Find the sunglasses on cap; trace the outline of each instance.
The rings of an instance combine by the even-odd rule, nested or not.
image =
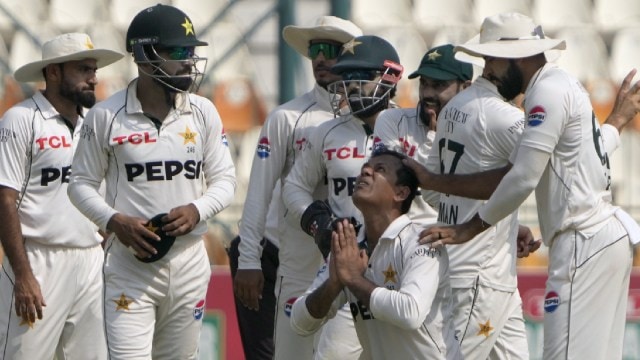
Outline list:
[[[319,42],[321,43],[314,43],[309,45],[308,50],[308,56],[314,61],[321,52],[326,60],[331,60],[337,58],[341,50],[341,46],[335,44],[325,43]]]
[[[195,47],[173,47],[171,48],[166,48],[158,49],[158,52],[164,52],[168,53],[169,60],[185,60],[193,58],[195,54]]]
[[[380,71],[372,70],[350,70],[342,73],[341,76],[343,80],[347,81],[358,80],[365,81],[369,81],[373,80],[380,75]]]

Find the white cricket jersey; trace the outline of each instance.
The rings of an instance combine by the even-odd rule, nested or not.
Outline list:
[[[449,174],[468,174],[481,172],[505,166],[509,163],[509,159],[522,133],[524,125],[524,113],[504,100],[499,94],[495,85],[483,77],[479,77],[467,88],[451,99],[439,114],[435,143],[427,161],[427,167],[438,173]],[[451,283],[454,288],[473,288],[476,278],[480,284],[504,291],[514,291],[517,285],[516,270],[516,242],[518,227],[517,210],[490,228],[477,235],[474,239],[463,244],[449,246],[451,273]],[[469,221],[486,201],[445,194],[440,195],[438,222],[449,225],[461,224]]]
[[[425,164],[435,136],[435,132],[429,129],[421,120],[416,109],[404,109],[396,108],[382,111],[377,118],[374,131],[376,138],[376,142],[381,141],[387,148],[403,153],[421,163]],[[420,193],[415,198],[408,214],[414,222],[427,225],[435,223],[437,216],[437,210],[431,207],[425,200]],[[426,191],[418,189],[421,193]]]
[[[70,180],[69,195],[73,203],[88,217],[104,230],[113,214],[121,212],[127,215],[148,219],[157,214],[169,212],[172,208],[192,203],[198,208],[200,221],[192,232],[181,238],[197,240],[207,231],[206,221],[231,203],[235,190],[235,172],[221,120],[214,106],[208,99],[192,94],[177,94],[175,108],[171,110],[162,123],[154,122],[144,114],[136,93],[137,80],[133,80],[128,87],[93,107],[88,113],[82,129],[77,153],[73,160],[73,173]],[[99,196],[97,188],[104,177],[106,188],[106,200]]]
[[[311,281],[322,263],[322,256],[312,238],[301,229],[299,220],[287,221],[285,214],[286,206],[282,203],[281,184],[295,163],[300,157],[317,125],[334,117],[328,92],[316,84],[312,90],[278,107],[271,112],[262,128],[253,162],[248,190],[239,229],[241,241],[239,245],[239,269],[259,269],[262,249],[260,242],[264,236],[280,245],[279,256],[280,261],[279,274],[286,276]],[[326,199],[326,186],[323,180],[312,191],[314,199]],[[277,224],[277,229],[269,229],[269,224]],[[265,205],[271,203],[269,211]]]
[[[283,191],[284,201],[291,216],[299,224],[302,215],[313,200],[311,194],[318,184],[326,180],[328,184],[328,201],[333,212],[338,217],[354,217],[362,224],[362,215],[352,202],[352,197],[356,178],[360,173],[362,165],[368,160],[373,149],[374,141],[373,129],[369,128],[363,121],[351,115],[346,115],[320,124],[315,130],[311,136],[307,147],[302,153],[301,159],[295,163],[284,184]]]
[[[97,246],[101,240],[96,236],[97,228],[70,203],[67,193],[72,160],[83,118],[79,115],[75,129],[71,129],[71,123],[67,124],[58,112],[38,90],[32,98],[27,99],[7,110],[0,122],[0,185],[15,189],[19,192],[17,206],[23,236],[26,240],[46,245],[87,248]]]
[[[542,236],[546,245],[550,246],[555,234],[568,229],[597,231],[615,212],[617,208],[611,204],[612,199],[610,189],[611,181],[608,156],[604,146],[598,120],[594,114],[588,93],[578,80],[553,64],[547,64],[534,75],[525,92],[525,101],[526,125],[520,145],[551,153],[549,162],[536,188],[536,199]]]
[[[315,319],[310,315],[306,306],[306,297],[329,278],[329,270],[326,266],[321,270],[306,294],[298,299],[293,306],[291,320],[292,327],[300,334],[311,334],[336,313],[337,309],[346,302],[349,302],[357,334],[363,349],[362,359],[461,359],[458,342],[455,338],[452,317],[452,308],[451,289],[449,285],[448,258],[446,249],[431,249],[426,245],[421,245],[417,242],[422,226],[412,223],[408,216],[403,215],[392,222],[379,240],[369,259],[369,266],[363,276],[378,286],[371,294],[369,307],[364,306],[346,287],[334,301],[326,319]]]

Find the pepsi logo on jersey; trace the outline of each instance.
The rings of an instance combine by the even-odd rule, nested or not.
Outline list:
[[[71,173],[71,166],[67,166],[60,168],[52,168],[54,167],[46,168],[41,169],[41,175],[40,186],[47,186],[51,183],[60,179],[61,183],[69,183],[69,177]]]
[[[183,176],[187,179],[192,180],[200,178],[202,167],[202,161],[188,160],[183,163],[179,161],[158,161],[143,163],[132,163],[124,164],[127,177],[127,181],[132,182],[136,178],[140,176],[145,176],[145,181],[161,181],[165,180],[169,181],[184,172]]]
[[[267,137],[262,137],[259,141],[257,147],[257,154],[259,158],[264,159],[268,158],[270,156],[270,152],[271,150],[269,141]]]
[[[537,126],[541,124],[545,121],[546,115],[546,111],[544,107],[537,105],[539,106],[535,106],[530,110],[527,121],[528,126],[533,126],[531,127]]]

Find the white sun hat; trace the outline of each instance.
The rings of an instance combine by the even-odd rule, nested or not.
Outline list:
[[[317,39],[328,40],[332,40],[337,42],[343,44],[356,37],[364,35],[362,30],[352,22],[335,16],[319,16],[316,20],[313,26],[304,27],[289,25],[284,28],[282,34],[285,42],[303,56],[308,57],[308,53],[309,41]]]
[[[524,15],[517,13],[502,13],[485,18],[481,26],[478,43],[473,43],[469,42],[456,47],[456,51],[461,51],[473,56],[477,56],[481,57],[485,56],[501,58],[525,58],[552,50],[564,50],[566,46],[565,40],[552,39],[545,36],[541,27],[535,24],[532,19]]]
[[[87,59],[96,59],[98,68],[104,67],[121,59],[124,55],[115,51],[104,49],[95,49],[90,37],[86,34],[80,33],[67,33],[58,36],[44,43],[42,47],[42,60],[26,64],[15,71],[14,77],[17,81],[24,82],[35,82],[44,80],[42,71],[47,65]]]

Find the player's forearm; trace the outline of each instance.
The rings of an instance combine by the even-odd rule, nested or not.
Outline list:
[[[102,230],[107,230],[107,224],[112,217],[118,212],[108,205],[98,191],[98,186],[92,186],[91,184],[80,181],[72,176],[67,191],[69,198],[73,204],[80,212],[97,225]]]
[[[484,200],[489,198],[493,193],[504,176],[510,170],[510,165],[504,167],[485,171],[480,173],[470,174],[454,174],[432,175],[429,182],[421,185],[424,188],[436,191],[442,193],[454,195],[468,198]]]
[[[347,287],[356,298],[364,305],[368,307],[369,306],[372,292],[378,287],[377,285],[362,276],[359,276],[350,281],[346,285]]]
[[[306,297],[305,304],[310,315],[317,319],[321,319],[327,316],[333,302],[338,296],[342,290],[341,285],[328,280]]]
[[[199,213],[201,221],[206,221],[229,206],[232,202],[235,194],[236,185],[235,168],[231,165],[219,169],[215,177],[206,179],[207,184],[207,188],[204,194],[193,202]]]
[[[619,130],[614,126],[607,124],[603,124],[601,127],[601,133],[606,153],[610,155],[619,147],[621,143]]]
[[[313,201],[312,192],[305,190],[288,177],[284,182],[282,190],[283,200],[288,212],[286,217],[293,217],[294,221],[299,223],[303,214],[307,208]]]
[[[2,219],[2,226],[0,226],[0,238],[4,252],[6,255],[16,277],[28,274],[32,274],[32,270],[30,266],[24,245],[19,218],[16,205],[17,190],[2,187],[0,190],[0,219]]]

